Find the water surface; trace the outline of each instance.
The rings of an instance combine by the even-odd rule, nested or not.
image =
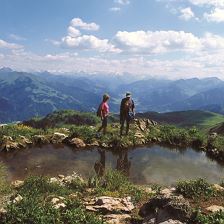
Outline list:
[[[0,153],[0,159],[7,167],[9,180],[22,179],[31,174],[55,176],[59,174],[71,174],[73,170],[85,177],[87,177],[97,173],[102,176],[106,168],[110,168],[119,170],[130,177],[131,181],[135,183],[142,184],[156,183],[163,184],[171,184],[179,180],[195,179],[200,177],[205,178],[210,182],[217,183],[224,177],[224,167],[216,162],[210,159],[202,152],[197,152],[190,148],[183,150],[173,148],[173,149],[156,145],[148,147],[143,147],[134,149],[127,151],[123,151],[113,152],[96,149],[88,150],[75,150],[66,146],[62,146],[56,147],[52,145],[48,145],[46,146],[38,147],[17,151],[10,153]]]

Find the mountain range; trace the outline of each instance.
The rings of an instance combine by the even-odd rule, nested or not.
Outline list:
[[[111,95],[110,105],[111,111],[118,112],[120,101],[126,91],[132,92],[134,100],[137,106],[137,112],[143,112],[151,111],[162,112],[193,110],[204,110],[224,114],[224,82],[215,77],[200,79],[196,78],[175,80],[159,79],[152,78],[139,80],[130,74],[118,75],[97,74],[93,75],[84,74],[64,75],[57,75],[46,72],[36,73],[30,73],[13,71],[9,68],[2,68],[0,71],[0,122],[8,122],[28,119],[35,116],[43,116],[56,110],[63,109],[73,109],[81,111],[95,111],[99,104],[102,96],[106,91]]]

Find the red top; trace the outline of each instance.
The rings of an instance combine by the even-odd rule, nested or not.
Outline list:
[[[107,102],[103,102],[102,105],[102,110],[101,108],[102,114],[102,116],[105,117],[109,114],[109,106]]]

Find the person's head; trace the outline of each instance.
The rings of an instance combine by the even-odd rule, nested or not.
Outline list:
[[[126,93],[126,98],[130,98],[129,99],[131,98],[131,93],[129,92]]]
[[[103,102],[105,102],[109,100],[110,96],[108,94],[104,94],[103,97]]]

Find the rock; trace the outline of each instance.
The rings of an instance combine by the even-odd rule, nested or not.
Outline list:
[[[60,174],[57,176],[61,179],[64,179],[65,177],[65,176]]]
[[[109,148],[109,145],[105,143],[102,143],[101,146],[103,148]]]
[[[35,143],[38,144],[46,144],[50,143],[48,139],[45,135],[34,135],[33,138]]]
[[[26,137],[21,135],[19,135],[20,138],[22,143],[26,145],[32,145],[32,141]]]
[[[104,219],[106,219],[107,223],[110,224],[126,224],[128,219],[132,218],[131,217],[130,215],[126,214],[108,214],[110,215],[106,215],[105,214]]]
[[[147,128],[147,122],[144,120],[138,120],[138,125],[140,130],[144,132]]]
[[[186,224],[182,222],[181,222],[177,220],[174,220],[170,219],[163,222],[159,222],[155,220],[157,219],[153,218],[147,221],[144,221],[143,224]]]
[[[100,145],[98,141],[95,141],[89,144],[87,145],[90,147],[99,147]]]
[[[152,218],[155,217],[157,222],[162,222],[166,221],[170,219],[175,220],[180,220],[181,222],[185,222],[191,217],[192,213],[192,211],[189,202],[182,197],[184,196],[176,196],[168,194],[163,194],[165,195],[160,195],[153,198],[149,200],[149,202],[145,204],[140,208],[139,215],[146,219],[146,220],[150,220],[149,219],[148,217]]]
[[[155,194],[157,192],[151,189],[153,188],[149,187],[144,187],[143,189],[146,193],[151,194]]]
[[[4,208],[0,208],[0,221],[4,218],[7,213],[7,210]]]
[[[90,211],[97,211],[101,212],[105,214],[112,213],[112,214],[121,213],[130,213],[134,208],[134,206],[132,202],[130,197],[123,198],[116,198],[103,196],[93,199],[92,200],[92,201],[86,203],[86,209]]]
[[[51,140],[52,143],[55,144],[59,144],[63,142],[67,137],[68,139],[68,135],[66,135],[63,133],[55,132],[52,137]]]
[[[53,204],[53,208],[58,209],[67,207],[66,206],[64,202],[65,198],[63,197],[59,197],[61,196],[53,198],[52,197],[51,203]]]
[[[11,183],[12,187],[16,189],[19,188],[24,185],[24,181],[18,180],[15,181]]]
[[[220,191],[224,191],[224,187],[221,186],[217,184],[214,184],[213,186],[215,190]]]
[[[10,136],[3,136],[2,139],[2,143],[0,147],[0,151],[4,151],[8,152],[12,150],[20,149],[19,143],[13,141],[12,137]]]
[[[169,197],[175,193],[176,189],[174,188],[164,188],[166,189],[162,189],[160,192],[160,194],[164,195],[165,197]]]
[[[82,148],[86,147],[86,145],[82,139],[78,138],[74,138],[70,140],[70,144],[77,148]]]
[[[23,200],[23,197],[21,195],[17,195],[13,200],[12,202],[14,203],[18,203]]]
[[[219,211],[223,211],[224,213],[224,207],[222,206],[213,205],[211,206],[206,208],[207,211],[214,213]]]

